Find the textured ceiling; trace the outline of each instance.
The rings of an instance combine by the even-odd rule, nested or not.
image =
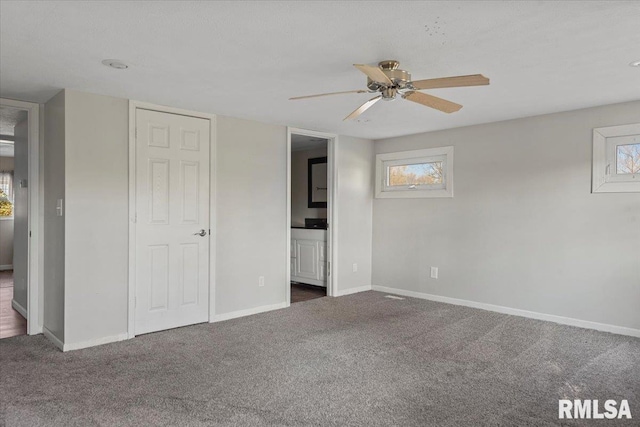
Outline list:
[[[13,136],[15,126],[21,121],[26,119],[27,115],[26,111],[18,109],[7,107],[0,107],[0,135],[8,135]]]
[[[62,87],[242,118],[361,137],[381,138],[640,99],[640,69],[627,66],[631,61],[640,60],[640,3],[636,1],[512,2],[344,2],[167,2],[20,2],[0,1],[0,92],[3,97],[44,102]],[[429,92],[465,105],[460,112],[449,115],[400,99],[376,104],[355,122],[343,122],[342,118],[373,95],[357,94],[288,102],[291,96],[364,88],[366,78],[351,65],[355,63],[375,63],[384,59],[396,59],[417,79],[481,73],[491,78],[491,86],[433,90]],[[113,70],[100,64],[106,58],[120,59],[130,65],[129,70]]]

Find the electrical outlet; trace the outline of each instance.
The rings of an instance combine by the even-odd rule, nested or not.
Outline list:
[[[430,274],[431,278],[436,279],[438,278],[438,267],[431,267],[431,269]]]
[[[358,271],[358,268],[357,263],[354,263],[352,267],[352,270],[354,273]]]
[[[258,285],[259,287],[263,287],[265,284],[265,280],[264,276],[259,276]]]

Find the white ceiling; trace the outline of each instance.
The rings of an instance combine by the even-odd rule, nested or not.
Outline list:
[[[44,102],[62,87],[242,118],[361,137],[380,138],[640,99],[640,70],[627,65],[640,57],[640,3],[636,1],[512,2],[344,2],[167,2],[20,2],[0,1],[0,93],[3,97]],[[449,115],[400,99],[375,105],[356,122],[342,122],[342,118],[373,95],[357,94],[288,102],[291,96],[364,88],[366,78],[352,66],[353,62],[374,64],[383,59],[396,59],[417,79],[481,73],[491,78],[491,86],[431,90],[433,94],[465,105],[460,112]],[[117,58],[131,65],[128,70],[113,70],[100,64],[106,58]]]
[[[328,147],[328,140],[321,138],[305,135],[291,134],[291,151],[298,151],[313,150]]]

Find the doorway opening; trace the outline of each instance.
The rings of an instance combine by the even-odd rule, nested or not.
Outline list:
[[[0,328],[0,338],[6,338],[22,335],[40,333],[42,329],[40,320],[38,266],[38,206],[40,201],[39,188],[39,113],[37,104],[1,99],[0,104],[0,299],[1,303]]]
[[[287,224],[289,234],[287,300],[288,304],[334,295],[331,271],[331,257],[334,251],[333,232],[333,183],[332,174],[334,161],[332,148],[335,141],[335,136],[321,133],[296,129],[289,129],[289,149],[288,174],[289,178],[288,211],[289,218]]]

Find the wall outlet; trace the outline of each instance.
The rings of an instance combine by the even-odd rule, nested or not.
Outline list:
[[[352,270],[354,273],[358,271],[358,268],[357,263],[354,263],[352,267]]]
[[[258,285],[259,287],[263,287],[265,284],[265,280],[264,276],[259,276]]]
[[[438,278],[438,267],[431,267],[430,274],[431,278],[436,279]]]

